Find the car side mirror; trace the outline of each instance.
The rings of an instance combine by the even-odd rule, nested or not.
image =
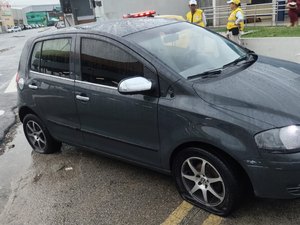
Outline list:
[[[118,86],[118,91],[122,94],[135,94],[142,93],[148,91],[150,91],[152,88],[152,82],[147,79],[143,77],[134,77],[132,78],[128,78],[121,81],[120,82]]]

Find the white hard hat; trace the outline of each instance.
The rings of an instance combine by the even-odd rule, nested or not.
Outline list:
[[[190,0],[189,3],[189,5],[197,5],[197,1],[195,0]]]
[[[227,1],[227,3],[228,4],[232,3],[237,5],[240,4],[240,0],[231,0]]]

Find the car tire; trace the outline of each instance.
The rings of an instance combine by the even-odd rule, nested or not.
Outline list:
[[[60,150],[61,146],[61,142],[57,141],[52,137],[47,129],[43,123],[37,116],[32,114],[27,114],[29,115],[26,115],[23,121],[23,129],[28,142],[29,142],[34,151],[43,154],[48,154],[56,152]]]
[[[235,208],[241,197],[241,189],[240,191],[238,180],[230,163],[224,159],[203,149],[197,148],[187,148],[177,154],[172,165],[172,172],[179,192],[184,200],[209,212],[221,216],[227,216]]]

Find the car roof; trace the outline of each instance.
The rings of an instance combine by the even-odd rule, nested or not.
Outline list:
[[[65,32],[77,30],[77,31],[82,30],[93,32],[93,31],[97,33],[99,32],[104,33],[102,32],[122,37],[127,35],[145,30],[151,29],[157,27],[175,23],[178,23],[179,21],[169,19],[161,18],[130,18],[128,19],[111,20],[100,22],[92,23],[66,28],[61,31],[62,33]]]

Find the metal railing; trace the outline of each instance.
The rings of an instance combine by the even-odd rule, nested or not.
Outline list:
[[[245,17],[245,21],[248,27],[249,26],[269,25],[274,26],[283,23],[286,19],[288,9],[286,9],[285,5],[279,5],[277,1],[274,3],[256,4],[250,5],[242,4],[241,7],[243,10]],[[211,7],[206,7],[200,8],[204,10],[208,24],[215,27],[220,27],[226,25],[228,17],[231,11],[228,5],[221,6]],[[278,17],[280,13],[283,20],[278,21]]]

